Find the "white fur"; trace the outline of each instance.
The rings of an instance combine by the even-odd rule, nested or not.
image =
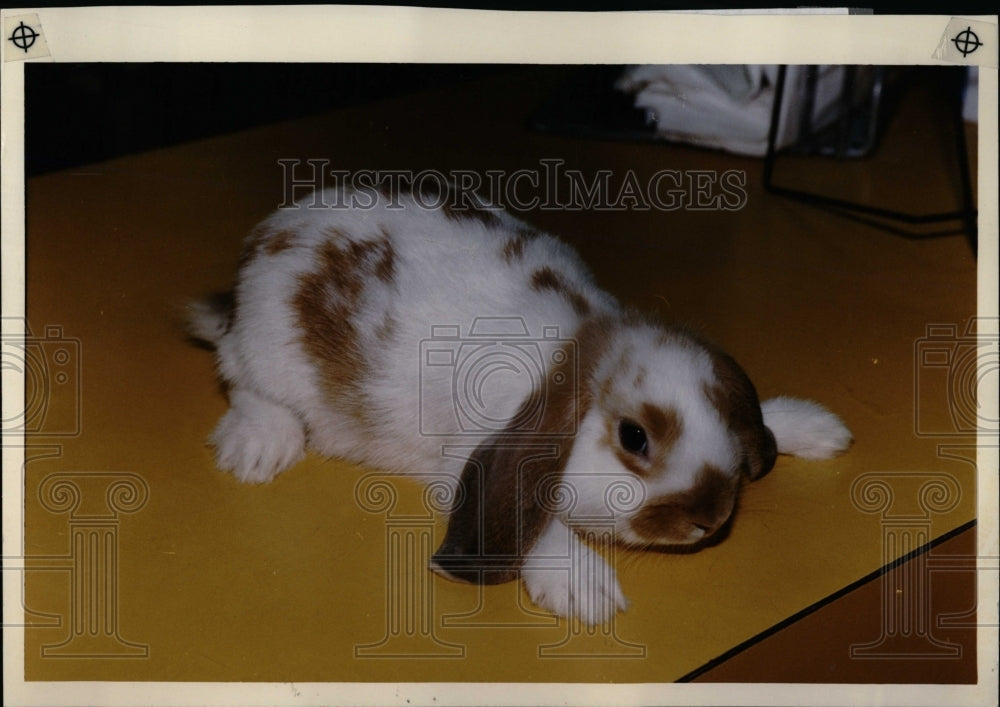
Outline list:
[[[828,459],[846,450],[852,441],[852,434],[837,416],[819,404],[811,401],[786,397],[777,397],[762,402],[761,407],[765,423],[773,432],[777,440],[779,453],[792,455],[808,459]]]
[[[442,445],[468,442],[455,422],[451,368],[419,368],[421,343],[431,341],[434,327],[457,325],[461,336],[468,337],[471,323],[479,317],[523,317],[530,340],[542,339],[544,326],[558,326],[560,338],[571,337],[580,319],[564,301],[548,293],[537,294],[524,284],[532,269],[543,263],[569,275],[575,284],[591,293],[596,291],[578,256],[563,244],[548,237],[528,242],[523,259],[509,267],[498,250],[503,240],[476,221],[458,223],[403,196],[404,209],[377,208],[370,211],[331,209],[296,209],[280,211],[263,223],[267,228],[294,230],[302,245],[277,255],[254,260],[244,269],[235,291],[240,308],[231,332],[220,340],[218,355],[221,373],[235,388],[248,387],[269,400],[293,410],[307,425],[310,444],[321,452],[405,473],[444,466],[457,476],[462,465],[441,458]],[[370,429],[361,429],[324,396],[315,367],[300,345],[302,334],[289,305],[299,275],[316,270],[316,251],[328,238],[326,229],[338,229],[350,241],[362,241],[384,231],[390,236],[398,275],[390,285],[373,279],[366,284],[365,296],[352,317],[356,330],[371,335],[387,315],[395,320],[395,334],[389,342],[365,341],[369,366],[377,372],[367,383],[368,406],[377,411]],[[489,401],[488,416],[499,420],[514,414],[522,396],[500,394]],[[592,303],[605,311],[615,311],[617,304],[603,293]],[[498,212],[512,231],[521,223]],[[237,472],[238,476],[266,481],[268,476]],[[285,467],[278,463],[271,471],[270,478]],[[287,456],[270,455],[276,461]]]
[[[537,605],[561,616],[576,617],[588,625],[603,624],[612,618],[614,614],[627,608],[628,602],[621,590],[614,570],[603,557],[588,546],[562,522],[552,519],[526,559],[522,572],[525,587],[532,601]]]
[[[548,357],[556,344],[546,334],[572,340],[585,318],[569,298],[551,289],[530,286],[540,268],[549,268],[561,277],[566,287],[584,296],[591,307],[588,316],[621,320],[625,316],[615,299],[597,288],[577,254],[561,242],[543,234],[525,241],[517,258],[504,254],[504,244],[525,225],[503,212],[495,212],[500,223],[487,225],[473,219],[457,220],[423,207],[409,196],[398,197],[403,208],[391,208],[381,195],[371,209],[306,208],[279,211],[262,224],[261,229],[292,233],[292,246],[249,259],[238,275],[232,321],[215,307],[196,305],[191,312],[193,334],[216,345],[219,373],[229,386],[230,407],[211,437],[219,467],[232,471],[242,482],[266,482],[301,459],[307,446],[321,453],[415,476],[448,474],[457,486],[468,453],[488,433],[502,431],[504,422],[519,409],[539,372],[518,378],[511,369],[494,371],[499,381],[482,400],[481,418],[499,421],[496,430],[466,427],[456,410],[456,371],[471,343],[473,322],[495,325],[498,318],[521,318],[528,334],[522,339]],[[741,444],[705,395],[706,386],[716,383],[711,358],[703,348],[682,336],[664,336],[663,329],[636,322],[619,330],[599,361],[592,362],[592,376],[578,382],[594,402],[581,421],[562,479],[571,501],[555,513],[527,555],[521,573],[533,602],[564,616],[576,616],[586,623],[602,623],[628,604],[609,565],[570,530],[615,531],[619,540],[632,543],[648,543],[628,525],[647,501],[689,490],[707,464],[734,478],[740,474]],[[311,356],[294,302],[304,280],[321,268],[323,249],[387,238],[393,253],[392,278],[368,277],[347,315],[365,363],[357,399],[332,399],[325,388],[317,362]],[[675,410],[683,420],[683,433],[672,447],[665,468],[641,479],[620,463],[609,445],[606,420],[632,416],[640,402]],[[764,404],[765,422],[776,435],[780,451],[819,459],[846,447],[851,436],[835,416],[815,404],[779,397]],[[426,366],[430,350],[455,354],[455,365]],[[324,286],[323,295],[330,304],[348,304],[334,286]],[[345,193],[326,193],[325,203],[344,202]],[[698,542],[705,531],[692,527],[690,537],[679,542]],[[515,341],[508,335],[494,334],[493,343]],[[458,338],[440,337],[442,326]]]
[[[239,480],[246,482],[265,482],[270,480],[277,471],[286,468],[299,461],[305,454],[305,431],[302,421],[289,409],[266,399],[245,388],[237,388],[230,393],[230,409],[223,417],[211,438],[212,444],[216,447],[219,467],[232,470]]]

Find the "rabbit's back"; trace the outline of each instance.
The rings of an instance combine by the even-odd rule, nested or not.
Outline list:
[[[412,196],[380,197],[368,208],[300,207],[276,212],[256,229],[247,242],[236,287],[236,310],[231,335],[234,359],[239,361],[238,375],[304,416],[312,445],[322,452],[395,469],[448,467],[441,446],[488,435],[494,422],[501,427],[544,375],[555,348],[570,340],[583,317],[615,310],[618,303],[597,288],[578,255],[565,244],[496,209],[428,209]],[[350,202],[350,194],[340,193],[318,201],[329,205]]]

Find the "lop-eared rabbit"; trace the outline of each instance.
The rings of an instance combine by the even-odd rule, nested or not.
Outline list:
[[[219,374],[227,386],[230,407],[210,437],[218,466],[245,482],[265,483],[300,460],[308,449],[425,481],[444,479],[451,499],[446,535],[429,565],[448,579],[495,584],[521,578],[534,604],[592,625],[606,621],[628,605],[611,566],[586,540],[588,535],[641,549],[698,548],[713,544],[730,521],[742,483],[768,473],[780,453],[819,460],[847,449],[852,435],[835,415],[813,402],[783,396],[760,402],[749,377],[732,358],[694,332],[634,313],[598,287],[574,249],[478,199],[430,199],[418,192],[393,193],[344,189],[317,193],[268,217],[248,236],[231,296],[195,301],[189,311],[190,333],[215,347]]]

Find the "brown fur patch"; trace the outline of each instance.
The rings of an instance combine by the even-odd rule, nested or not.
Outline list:
[[[302,345],[318,367],[327,393],[354,407],[356,414],[362,415],[360,382],[367,373],[367,361],[360,348],[358,333],[352,319],[357,310],[367,279],[373,276],[385,281],[391,280],[394,264],[394,252],[386,236],[372,240],[345,243],[341,232],[333,230],[328,234],[331,238],[316,250],[319,267],[311,272],[300,276],[298,289],[292,303],[303,332]],[[394,324],[390,317],[386,317],[376,335],[390,336]]]
[[[569,302],[578,315],[583,316],[590,314],[591,308],[589,301],[581,294],[568,285],[563,277],[549,267],[545,266],[533,272],[531,280],[531,287],[537,291],[551,290],[560,294]]]
[[[591,310],[589,302],[579,293],[574,291],[567,294],[567,296],[576,313],[581,316],[585,316],[589,314]]]
[[[690,490],[654,499],[645,505],[630,522],[631,527],[642,537],[649,540],[673,540],[682,541],[690,532],[692,524],[702,527],[711,532],[723,524],[732,512],[739,480],[728,476],[719,469],[706,464],[698,473],[694,486]]]
[[[609,420],[609,429],[607,435],[610,446],[614,449],[616,457],[623,466],[637,476],[645,478],[650,476],[652,472],[650,464],[633,454],[626,451],[619,446],[617,440],[617,421],[613,420]]]
[[[532,287],[539,291],[547,289],[556,291],[560,291],[561,287],[561,278],[551,268],[547,266],[535,271],[532,275]]]
[[[645,402],[641,407],[640,419],[644,424],[646,431],[652,438],[651,442],[660,450],[666,452],[670,450],[679,438],[683,429],[680,417],[676,410],[669,408],[662,408]]]
[[[299,287],[293,301],[293,307],[297,313],[300,326],[304,332],[302,340],[304,348],[317,365],[328,394],[340,397],[356,388],[365,364],[358,345],[357,333],[351,317],[363,284],[353,268],[350,256],[331,242],[327,242],[318,251],[319,268],[310,274],[300,276]]]
[[[325,270],[326,275],[335,292],[343,298],[348,306],[353,306],[357,301],[364,287],[364,283],[360,265],[370,249],[370,244],[354,242],[349,244],[345,250],[334,243],[327,242],[322,247],[320,251],[321,258],[326,265]]]
[[[265,227],[258,226],[250,234],[246,240],[239,259],[238,268],[243,269],[249,263],[261,255],[273,256],[295,246],[296,234],[288,229],[272,230]]]
[[[503,247],[503,254],[506,262],[510,263],[523,257],[526,244],[526,240],[518,234],[506,241]]]
[[[740,441],[743,455],[743,466],[751,479],[759,478],[772,468],[777,454],[776,445],[773,435],[764,423],[756,390],[746,374],[732,358],[720,350],[708,344],[703,344],[712,357],[715,382],[704,386],[705,395]]]
[[[348,234],[341,228],[333,226],[327,226],[322,231],[325,239],[335,244],[347,242],[350,240]]]
[[[267,238],[263,244],[263,250],[265,254],[272,256],[289,249],[295,244],[296,237],[294,232],[287,230],[281,230],[271,234],[269,238]]]
[[[395,251],[392,245],[387,232],[382,228],[383,237],[380,248],[381,253],[375,266],[374,271],[376,276],[383,282],[388,283],[393,281],[395,274]]]
[[[385,342],[391,339],[395,331],[397,324],[395,320],[390,314],[386,314],[381,322],[375,331],[376,338],[381,342]]]
[[[532,228],[528,227],[521,227],[505,242],[502,251],[504,257],[506,262],[511,263],[521,259],[529,242],[533,240],[539,236],[539,232]]]

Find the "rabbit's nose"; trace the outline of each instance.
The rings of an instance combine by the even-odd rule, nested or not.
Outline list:
[[[693,543],[710,536],[721,528],[729,518],[735,505],[736,493],[738,489],[738,478],[734,479],[718,470],[706,468],[698,475],[698,482],[692,490],[656,497],[641,509],[630,522],[633,530],[643,538],[666,543]]]

